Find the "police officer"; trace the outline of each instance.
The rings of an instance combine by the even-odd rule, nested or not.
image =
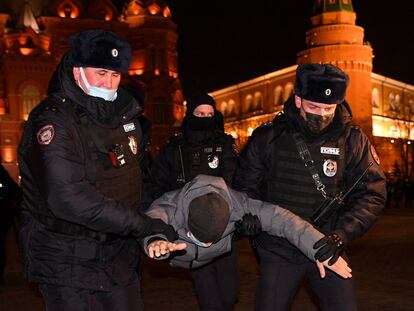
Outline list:
[[[376,221],[386,201],[385,177],[380,167],[380,162],[375,150],[361,128],[353,124],[351,110],[345,99],[346,90],[349,80],[347,75],[337,67],[325,64],[305,64],[298,67],[296,73],[295,93],[288,99],[284,106],[284,113],[275,117],[272,123],[266,124],[255,130],[240,159],[240,166],[236,173],[234,184],[235,189],[247,192],[251,197],[278,204],[307,220],[314,219],[314,224],[328,234],[322,242],[327,247],[316,254],[316,258],[323,261],[333,256],[329,263],[334,262],[350,242],[362,236]],[[316,269],[299,251],[284,239],[261,233],[255,240],[260,261],[260,275],[256,295],[256,310],[289,310],[302,279],[306,276],[317,295],[322,310],[357,310],[352,279],[343,279],[329,272],[325,279],[320,279]],[[333,197],[351,188],[350,194],[344,200],[344,205],[330,211],[323,222],[316,222],[316,211]]]
[[[140,109],[139,104],[126,92],[118,87],[122,73],[128,70],[131,57],[131,47],[115,34],[104,30],[89,30],[73,35],[70,40],[71,47],[58,66],[50,83],[48,97],[31,112],[19,148],[19,157],[22,181],[24,218],[20,233],[21,238],[25,272],[30,281],[37,282],[48,310],[143,310],[137,271],[139,248],[136,239],[158,232],[173,241],[176,237],[173,229],[161,221],[151,219],[138,211],[140,200],[140,179],[139,158],[142,147],[140,125],[136,118]]]
[[[199,174],[222,177],[228,185],[231,185],[238,157],[233,138],[229,135],[225,134],[222,114],[216,110],[215,102],[213,98],[207,94],[199,94],[188,99],[186,114],[182,124],[182,132],[173,136],[154,160],[151,172],[152,183],[148,188],[153,201],[166,192],[181,188]],[[239,276],[237,266],[238,243],[233,240],[232,252],[224,255],[213,262],[197,269],[191,270],[201,310],[231,310],[232,306],[236,303],[239,289]]]

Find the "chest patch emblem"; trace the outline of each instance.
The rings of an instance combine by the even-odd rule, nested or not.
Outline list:
[[[135,130],[135,126],[134,123],[127,123],[129,124],[124,124],[123,127],[125,132],[129,132]]]
[[[215,169],[218,167],[219,163],[219,159],[217,155],[209,155],[208,158],[208,164],[210,168]]]
[[[331,159],[327,159],[323,164],[323,171],[326,176],[331,177],[335,176],[337,172],[337,163],[336,161]]]
[[[321,147],[320,153],[323,154],[336,155],[340,155],[340,150],[339,148],[329,147]]]
[[[37,132],[37,139],[39,144],[44,145],[49,145],[53,139],[55,135],[55,130],[53,125],[49,124],[44,126]]]
[[[138,150],[138,146],[136,138],[133,136],[128,136],[129,141],[129,145],[131,152],[135,155],[137,154]]]

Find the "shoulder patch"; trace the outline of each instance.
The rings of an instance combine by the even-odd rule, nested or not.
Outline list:
[[[44,126],[40,129],[39,130],[36,135],[37,136],[37,140],[40,145],[49,145],[52,141],[54,138],[55,134],[55,130],[53,125],[51,124],[49,124]]]
[[[370,150],[372,157],[377,164],[378,165],[380,165],[380,160],[378,155],[373,145],[371,145],[370,148]]]

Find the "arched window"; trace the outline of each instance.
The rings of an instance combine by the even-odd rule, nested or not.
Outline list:
[[[245,106],[244,104],[245,109],[244,109],[246,113],[248,113],[252,111],[253,109],[253,96],[250,94],[248,94],[245,98]]]
[[[232,99],[230,99],[227,106],[227,115],[230,116],[235,116],[236,114],[236,104],[234,100]]]
[[[227,103],[226,101],[222,101],[220,105],[219,109],[222,113],[224,117],[226,117],[228,113],[227,107]]]
[[[285,85],[284,89],[283,100],[284,103],[293,93],[293,83],[289,82]]]
[[[282,86],[278,85],[274,90],[274,106],[277,111],[279,109],[277,108],[283,104],[283,90]]]
[[[373,88],[372,91],[372,107],[375,108],[379,108],[380,106],[379,92],[377,88]]]
[[[40,99],[40,92],[38,88],[32,85],[27,85],[22,91],[22,116],[24,120],[27,120],[29,114],[34,107],[39,103]]]
[[[253,111],[261,110],[263,106],[263,97],[261,92],[255,92],[254,95],[254,100]]]
[[[76,1],[67,0],[63,1],[58,5],[56,9],[57,13],[58,16],[62,18],[75,18],[79,17],[80,13],[80,8],[73,2],[78,2]]]
[[[389,110],[391,113],[398,113],[400,112],[399,101],[399,95],[396,95],[392,92],[390,92],[388,96],[388,100]]]

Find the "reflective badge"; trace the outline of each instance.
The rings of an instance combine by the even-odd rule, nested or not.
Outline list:
[[[321,154],[340,155],[338,154],[340,154],[340,150],[339,148],[329,147],[321,147]]]
[[[135,130],[135,126],[134,123],[127,123],[129,124],[124,124],[123,127],[125,132],[129,132]]]
[[[335,176],[337,172],[337,163],[335,160],[327,159],[323,164],[323,171],[326,176],[331,177]]]
[[[373,145],[370,146],[370,151],[373,158],[377,164],[378,165],[380,165],[380,160],[378,155]]]
[[[208,164],[210,168],[215,169],[218,167],[219,163],[219,159],[217,155],[209,155],[208,158]]]
[[[53,139],[55,134],[55,130],[53,125],[49,124],[44,126],[37,132],[37,139],[39,144],[44,145],[48,145]]]
[[[136,138],[133,136],[128,136],[129,140],[129,146],[131,150],[131,152],[135,155],[137,154],[138,150],[138,146]]]

